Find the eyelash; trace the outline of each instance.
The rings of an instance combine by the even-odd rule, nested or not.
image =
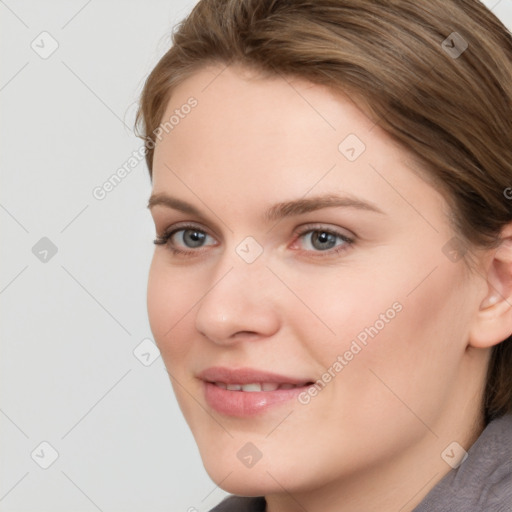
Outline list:
[[[343,246],[339,246],[323,251],[302,250],[301,252],[312,253],[317,257],[324,257],[342,253],[350,248],[354,244],[355,240],[339,232],[330,228],[325,228],[321,226],[314,226],[308,225],[301,230],[294,233],[296,240],[300,240],[300,238],[309,233],[317,232],[330,234],[345,242]],[[176,227],[170,228],[164,232],[161,236],[157,236],[153,243],[156,245],[167,245],[172,254],[182,256],[191,256],[203,252],[202,248],[186,250],[176,248],[170,242],[171,237],[175,234],[181,231],[194,230],[210,236],[205,230],[198,226],[193,224],[183,224]]]

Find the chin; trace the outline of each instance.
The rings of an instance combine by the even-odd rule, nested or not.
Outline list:
[[[262,496],[269,493],[278,492],[282,492],[282,488],[278,482],[286,486],[287,482],[287,475],[292,475],[294,470],[290,467],[286,468],[277,467],[268,460],[263,457],[251,466],[247,466],[241,461],[237,455],[237,451],[225,451],[221,454],[216,451],[206,454],[201,453],[203,464],[208,475],[220,488],[229,493],[244,496]]]
[[[253,497],[266,495],[270,493],[282,492],[282,487],[266,473],[264,468],[259,470],[255,468],[249,469],[240,469],[220,464],[212,468],[205,465],[205,469],[210,477],[220,488],[229,493],[241,496]]]

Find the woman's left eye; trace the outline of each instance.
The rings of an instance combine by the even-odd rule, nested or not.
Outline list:
[[[348,248],[353,242],[353,240],[343,234],[324,229],[310,229],[298,235],[298,240],[302,240],[302,249],[307,251],[322,252],[339,252]]]

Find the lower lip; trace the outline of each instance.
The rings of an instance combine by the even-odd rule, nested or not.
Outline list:
[[[309,386],[303,386],[290,389],[279,389],[274,391],[248,392],[227,390],[209,382],[204,382],[205,388],[205,397],[207,402],[213,409],[222,414],[240,417],[253,416],[265,412],[270,408],[279,404],[282,404],[296,397]]]

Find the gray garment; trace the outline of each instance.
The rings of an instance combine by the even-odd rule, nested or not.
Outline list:
[[[468,451],[468,458],[456,469],[451,470],[426,496],[413,512],[435,512],[439,511],[466,512],[512,512],[512,414],[508,414],[491,422]]]
[[[453,469],[438,482],[413,512],[512,512],[512,414],[508,414],[490,422],[476,441],[469,449],[467,458],[458,468]],[[266,503],[264,497],[247,497],[229,496],[209,512],[266,512]]]
[[[256,497],[252,498],[235,496],[229,496],[209,512],[266,512],[266,502],[264,497]]]

